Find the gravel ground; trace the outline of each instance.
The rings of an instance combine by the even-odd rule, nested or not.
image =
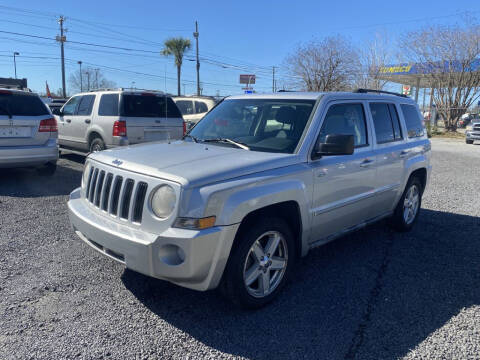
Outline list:
[[[413,231],[407,234],[393,233],[382,222],[312,251],[299,265],[295,281],[288,286],[278,300],[266,308],[255,312],[241,311],[233,308],[214,292],[201,293],[185,289],[126,270],[120,265],[98,254],[80,242],[69,228],[66,203],[69,192],[80,184],[82,158],[73,155],[60,159],[58,173],[52,178],[38,177],[35,172],[26,170],[0,171],[0,359],[62,359],[81,358],[143,359],[170,358],[342,359],[445,358],[478,359],[480,354],[480,197],[477,192],[480,175],[480,147],[453,140],[435,139],[433,143],[433,176],[425,195],[420,219]]]

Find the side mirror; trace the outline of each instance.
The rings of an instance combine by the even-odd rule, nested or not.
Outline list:
[[[353,154],[354,150],[354,136],[352,135],[328,134],[330,135],[327,135],[324,143],[317,143],[315,149],[315,155],[319,157],[320,156],[349,155]]]

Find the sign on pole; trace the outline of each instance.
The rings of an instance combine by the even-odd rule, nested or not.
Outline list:
[[[411,86],[409,85],[403,85],[402,88],[402,94],[405,95],[410,96],[411,94]]]
[[[256,76],[253,74],[241,74],[240,77],[240,84],[246,84],[248,85],[255,84]]]

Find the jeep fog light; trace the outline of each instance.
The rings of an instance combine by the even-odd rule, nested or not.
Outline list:
[[[176,202],[176,197],[174,189],[169,185],[162,185],[155,190],[151,198],[151,208],[153,212],[157,217],[162,218],[166,218],[171,215],[175,208]]]
[[[173,226],[173,227],[180,228],[196,230],[200,230],[210,228],[214,226],[216,221],[216,217],[214,216],[209,216],[211,217],[201,218],[177,218]]]

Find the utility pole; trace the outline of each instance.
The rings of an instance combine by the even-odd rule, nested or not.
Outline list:
[[[81,92],[83,92],[83,81],[82,66],[82,61],[78,61],[77,63],[79,64],[80,70],[80,80]]]
[[[64,31],[63,24],[65,20],[66,19],[62,16],[61,15],[58,21],[60,26],[60,36],[57,36],[56,39],[60,43],[61,49],[61,60],[62,80],[62,87],[63,97],[66,98],[66,94],[65,73],[65,69],[64,48],[64,42],[66,41],[66,37],[64,35]]]
[[[90,72],[88,71],[86,71],[87,79],[87,91],[90,91]]]
[[[199,52],[198,38],[199,36],[198,27],[198,23],[199,22],[195,21],[195,31],[193,34],[196,40],[196,61],[197,81],[197,96],[200,96],[200,76],[199,71],[200,71]]]
[[[16,56],[20,55],[19,52],[14,52],[13,55],[14,61],[14,65],[15,79],[17,79],[16,63]]]
[[[275,66],[273,66],[272,69],[272,92],[276,93],[274,92],[276,92],[275,85]]]
[[[97,89],[99,88],[98,79],[98,73],[99,69],[98,68],[94,69],[95,71],[95,88]]]

